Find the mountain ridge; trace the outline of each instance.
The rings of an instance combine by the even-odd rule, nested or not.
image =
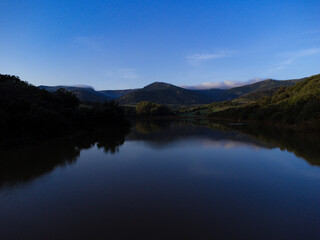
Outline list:
[[[148,85],[141,89],[131,92],[128,94],[123,96],[116,100],[121,104],[128,105],[134,105],[141,101],[149,101],[161,104],[176,105],[186,105],[207,104],[213,102],[217,102],[229,100],[232,100],[239,97],[253,92],[279,89],[280,87],[284,87],[293,86],[294,84],[303,79],[284,80],[280,80],[268,79],[263,81],[225,90],[223,89],[194,90],[192,90],[183,88],[170,84],[163,82],[155,82]]]
[[[304,79],[280,80],[268,79],[263,81],[228,89],[220,89],[216,88],[201,90],[193,90],[184,88],[165,82],[154,82],[145,86],[145,87],[137,89],[111,90],[101,90],[97,91],[90,87],[62,86],[64,85],[56,86],[39,86],[39,88],[47,90],[51,92],[58,90],[60,88],[64,88],[69,91],[74,92],[81,101],[101,102],[113,100],[117,101],[120,105],[135,105],[139,102],[144,101],[151,101],[160,104],[175,105],[190,105],[207,104],[213,102],[217,102],[231,100],[251,93],[272,90],[274,92],[281,87],[293,86],[295,83]]]
[[[41,85],[37,88],[44,89],[50,92],[54,92],[58,90],[59,89],[65,89],[69,91],[74,93],[79,99],[80,101],[87,102],[103,102],[112,100],[113,99],[103,94],[98,91],[94,90],[95,89],[91,87],[87,87],[67,86],[62,85],[56,86],[47,86]]]
[[[320,74],[301,79],[295,85],[288,87],[281,87],[274,93],[269,96],[257,99],[255,102],[242,106],[229,108],[221,111],[217,111],[209,114],[210,117],[224,119],[230,119],[238,121],[248,121],[282,123],[291,125],[298,124],[298,125],[307,124],[316,129],[320,129],[319,118],[320,120]]]

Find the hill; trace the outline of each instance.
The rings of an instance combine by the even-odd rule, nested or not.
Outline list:
[[[135,105],[140,102],[144,101],[148,101],[160,104],[173,105],[180,105],[201,104],[206,103],[210,101],[208,97],[196,91],[186,89],[175,86],[171,84],[160,82],[155,82],[143,88],[129,93],[123,96],[117,100],[120,104],[127,105]]]
[[[260,92],[254,95],[248,96],[245,98],[256,98],[261,95],[270,94],[270,91],[274,92],[281,87],[293,85],[300,80],[284,80],[282,81],[269,79],[267,80],[252,84],[225,90],[221,89],[194,90],[186,89],[170,84],[162,82],[156,82],[146,86],[142,89],[108,90],[96,91],[92,88],[71,86],[39,86],[39,88],[44,89],[48,91],[53,92],[60,88],[63,88],[76,94],[77,97],[83,102],[101,102],[115,100],[123,105],[135,105],[139,102],[144,101],[148,101],[160,104],[164,104],[174,106],[188,106],[193,105],[206,104],[214,102],[228,101],[253,93]]]
[[[228,91],[229,90],[219,89],[208,89],[204,90],[192,90],[206,96],[209,102],[218,102],[232,100],[239,96],[233,93]]]
[[[19,79],[19,77],[8,75],[4,75],[0,74],[0,131],[1,135],[16,136],[60,136],[83,131],[94,130],[98,128],[113,128],[117,126],[127,126],[128,122],[124,119],[123,111],[114,102],[96,103],[84,108],[79,105],[79,100],[74,93],[61,88],[54,92],[50,92],[44,89],[38,88]]]
[[[296,82],[301,81],[300,79],[294,80],[272,80],[270,79],[256,83],[226,90],[220,89],[196,90],[190,90],[178,87],[168,83],[158,82],[153,83],[143,88],[132,91],[116,100],[121,104],[126,105],[135,105],[139,102],[144,101],[151,101],[159,104],[176,105],[185,105],[183,106],[192,105],[207,104],[213,102],[229,101],[250,93],[259,92],[254,96],[246,96],[256,98],[262,95],[273,93],[281,87],[293,86]]]
[[[233,88],[226,90],[226,93],[237,97],[250,93],[259,91],[263,91],[271,89],[276,89],[281,87],[285,87],[292,86],[299,81],[303,80],[303,79],[283,80],[278,80],[268,79],[266,80],[251,84]]]
[[[106,95],[98,91],[96,91],[92,88],[85,87],[63,86],[39,86],[40,89],[44,89],[50,92],[54,92],[62,88],[67,90],[73,93],[78,97],[81,102],[103,102],[112,100],[114,98],[109,97]]]
[[[306,124],[311,125],[315,128],[320,129],[320,73],[319,75],[315,75],[298,82],[293,86],[285,88],[281,88],[271,96],[260,99],[254,103],[239,107],[230,108],[228,109],[210,114],[211,117],[223,119],[231,119],[241,121],[247,120],[252,121],[268,122],[292,124]]]
[[[133,92],[134,91],[139,90],[137,89],[127,89],[123,90],[105,90],[97,91],[108,97],[111,99],[116,99],[128,94],[129,93]]]

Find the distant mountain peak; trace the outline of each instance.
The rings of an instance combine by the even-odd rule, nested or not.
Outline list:
[[[165,90],[171,88],[176,88],[174,89],[180,88],[176,86],[168,83],[162,82],[155,82],[153,83],[152,83],[148,85],[143,88],[145,90]]]
[[[69,87],[83,88],[89,88],[93,89],[95,88],[89,85],[80,84],[78,85],[73,85]]]

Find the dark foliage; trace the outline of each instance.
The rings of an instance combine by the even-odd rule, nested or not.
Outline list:
[[[87,87],[81,87],[63,86],[39,86],[40,89],[44,89],[50,92],[54,92],[60,89],[65,89],[73,93],[78,97],[81,102],[103,102],[112,100],[114,98],[109,97],[101,92],[97,91],[96,92],[93,88]]]
[[[288,80],[284,81],[271,80],[267,80],[256,83],[226,90],[219,89],[199,90],[190,90],[175,86],[174,85],[161,82],[156,82],[149,85],[143,88],[132,91],[116,100],[121,104],[126,105],[135,105],[139,102],[144,101],[149,101],[160,104],[164,104],[176,107],[179,106],[186,106],[202,104],[208,104],[208,103],[224,101],[228,100],[232,100],[240,96],[250,93],[258,91],[263,91],[271,89],[278,89],[283,86],[291,86],[301,80]]]
[[[242,107],[229,108],[226,110],[210,114],[210,117],[225,119],[231,119],[241,121],[246,121],[269,122],[291,124],[307,124],[312,127],[318,129],[320,128],[320,75],[315,75],[295,84],[294,86],[285,88],[286,87],[281,88],[271,96],[262,98],[256,102]]]
[[[195,91],[185,89],[166,83],[156,82],[145,87],[141,89],[131,92],[124,96],[116,100],[121,104],[126,105],[135,105],[140,102],[147,101],[153,102],[158,104],[175,105],[175,106],[180,105],[185,105],[206,103],[210,102],[208,97]]]
[[[75,94],[64,89],[60,89],[52,93],[38,88],[20,80],[18,77],[9,75],[0,75],[0,128],[2,132],[8,132],[15,135],[32,135],[61,136],[83,130],[91,130],[99,128],[111,127],[129,125],[125,119],[122,109],[114,102],[95,103],[92,107],[79,107],[79,101]]]
[[[141,102],[137,104],[136,108],[136,112],[137,116],[174,116],[174,114],[171,110],[171,109],[164,105],[154,103],[146,101],[145,102]]]
[[[126,95],[139,89],[126,89],[122,90],[103,90],[98,92],[112,99],[116,99]]]

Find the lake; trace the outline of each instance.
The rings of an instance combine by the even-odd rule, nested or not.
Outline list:
[[[25,147],[0,152],[0,239],[185,239],[320,239],[320,139],[319,134],[233,124],[220,124],[198,120],[190,121],[185,120],[167,121],[142,121],[134,123],[130,132],[125,131],[103,132],[60,141]]]

